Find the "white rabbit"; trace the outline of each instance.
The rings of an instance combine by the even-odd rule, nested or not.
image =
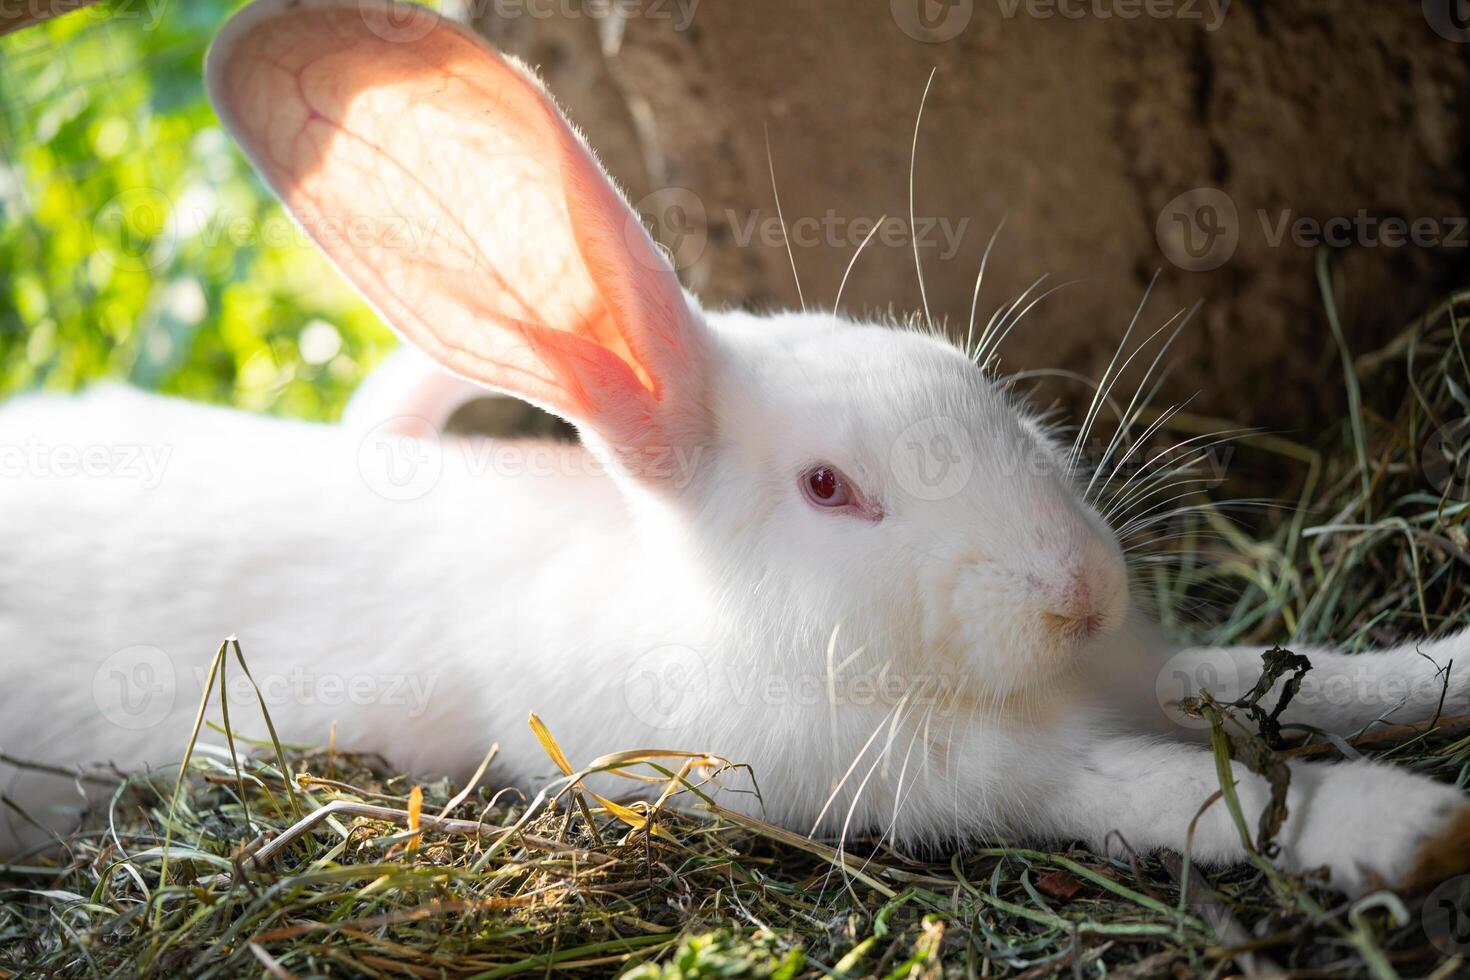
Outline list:
[[[1231,691],[1258,672],[1259,650],[1174,651],[1132,607],[1119,543],[1077,489],[1061,449],[996,380],[942,338],[815,313],[762,316],[702,311],[578,136],[530,73],[434,13],[385,0],[263,0],[236,15],[208,58],[208,87],[221,118],[296,219],[404,338],[456,378],[408,383],[400,416],[336,427],[267,419],[107,387],[76,398],[20,397],[0,410],[0,448],[21,461],[0,478],[0,749],[63,767],[106,759],[127,767],[176,761],[191,725],[204,667],[222,637],[236,631],[284,739],[320,743],[335,721],[338,744],[380,752],[411,772],[466,774],[498,740],[497,779],[531,783],[551,768],[525,721],[536,710],[576,764],[613,749],[657,745],[708,751],[753,767],[764,802],[731,781],[721,799],[805,833],[885,832],[909,846],[999,837],[1186,849],[1191,822],[1219,785],[1213,759],[1159,708],[1155,678],[1213,666]],[[1470,866],[1470,806],[1462,792],[1388,765],[1294,764],[1279,861],[1292,870],[1326,866],[1339,889],[1421,884]],[[1286,719],[1345,731],[1397,709],[1396,719],[1428,717],[1442,694],[1436,667],[1411,648],[1350,657],[1313,649],[1311,681],[1357,679],[1351,704],[1305,692]],[[432,428],[469,382],[520,397],[575,422],[584,446],[439,438]],[[8,797],[53,826],[79,791],[68,781],[0,768]],[[1195,859],[1231,863],[1246,854],[1223,803],[1214,803],[1192,834]],[[1264,780],[1236,767],[1237,789],[1251,821],[1268,799]],[[1465,635],[1424,647],[1440,667],[1470,651]],[[1470,689],[1462,669],[1452,671],[1447,710],[1464,709]],[[9,845],[38,835],[10,812]]]

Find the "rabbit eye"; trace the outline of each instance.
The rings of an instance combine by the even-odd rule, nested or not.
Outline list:
[[[803,495],[810,504],[818,508],[832,510],[876,523],[883,519],[884,513],[878,502],[864,494],[847,476],[835,467],[826,463],[818,463],[804,470],[799,477],[798,484]]]
[[[843,507],[853,503],[853,493],[850,483],[844,475],[834,467],[826,464],[819,464],[805,471],[801,479],[801,485],[807,499],[815,506],[827,508]]]

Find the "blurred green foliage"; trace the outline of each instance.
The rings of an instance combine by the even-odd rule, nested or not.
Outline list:
[[[396,344],[392,336],[284,215],[217,122],[202,89],[202,60],[210,39],[239,1],[228,0],[112,0],[0,39],[0,397],[36,387],[72,389],[99,378],[121,379],[145,388],[251,409],[311,418],[334,418],[363,373]]]

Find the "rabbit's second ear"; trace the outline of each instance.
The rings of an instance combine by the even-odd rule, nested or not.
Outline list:
[[[208,89],[219,116],[293,216],[393,327],[412,343],[457,375],[524,398],[592,430],[618,450],[681,449],[704,437],[705,336],[666,259],[578,136],[533,77],[470,34],[422,7],[385,0],[260,0],[234,17],[215,41],[207,65]]]

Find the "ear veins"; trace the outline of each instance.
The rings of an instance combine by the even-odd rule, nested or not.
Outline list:
[[[337,5],[272,6],[234,17],[216,39],[206,80],[222,119],[298,221],[344,274],[401,334],[457,375],[517,395],[594,430],[614,448],[645,456],[708,443],[713,419],[707,407],[709,337],[665,256],[533,73],[434,13],[423,11],[429,31],[403,43],[374,32],[350,2]],[[364,222],[368,234],[342,234],[336,226],[351,219]],[[396,237],[404,226],[416,233],[411,243]]]
[[[559,134],[560,169],[563,177],[563,196],[574,244],[602,308],[600,322],[587,324],[597,340],[626,362],[641,385],[657,399],[662,382],[657,372],[649,369],[679,348],[670,332],[654,313],[656,306],[639,294],[641,277],[662,275],[664,262],[659,254],[642,254],[647,232],[622,196],[606,182],[584,177],[586,170],[601,174],[596,158],[571,130]],[[618,237],[608,221],[608,215],[626,215],[624,234]],[[665,350],[655,350],[638,334],[639,325],[652,340],[656,336]],[[613,262],[613,257],[622,256],[636,274],[630,275]],[[584,167],[566,166],[573,155],[585,156]],[[622,283],[627,283],[634,296],[623,296]]]

